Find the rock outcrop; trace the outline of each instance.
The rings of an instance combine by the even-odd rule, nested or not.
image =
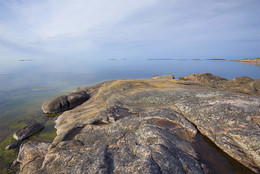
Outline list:
[[[217,76],[213,75],[209,73],[202,73],[198,74],[192,74],[188,76],[179,78],[182,80],[188,80],[195,81],[201,83],[208,83],[210,84],[219,82],[223,81],[227,81],[227,79]]]
[[[181,77],[180,80],[183,80],[196,83],[202,85],[207,86],[213,88],[221,89],[226,90],[253,95],[260,96],[260,79],[253,79],[249,77],[243,76],[245,77],[237,77],[232,80],[228,80],[218,76],[215,76],[209,73],[201,73],[199,74],[193,74],[185,77]]]
[[[238,84],[246,84],[250,82],[254,81],[252,78],[245,76],[241,77],[237,77],[231,80],[235,83]]]
[[[226,153],[256,173],[260,173],[260,97],[224,90],[208,85],[211,80],[202,80],[206,85],[197,80],[194,83],[193,79],[178,80],[166,78],[158,79],[126,80],[120,80],[101,83],[90,87],[80,89],[91,95],[89,99],[78,107],[63,113],[56,120],[57,135],[51,144],[28,142],[21,146],[18,158],[21,163],[20,173],[129,173],[207,173],[212,171],[203,161],[194,146],[196,133],[200,132],[207,137]],[[227,80],[216,77],[214,82]],[[22,155],[27,153],[31,155]]]

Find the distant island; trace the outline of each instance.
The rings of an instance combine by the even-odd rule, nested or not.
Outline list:
[[[21,59],[18,61],[34,61],[34,59]]]
[[[145,60],[189,60],[198,61],[203,60],[218,61],[227,61],[240,62],[246,64],[253,64],[259,66],[260,64],[260,58],[248,58],[237,60],[231,60],[219,58],[205,59],[176,59],[160,58],[162,59],[158,58],[150,58]]]
[[[238,60],[233,60],[231,61],[238,62],[239,62],[247,64],[251,64],[260,65],[260,58],[244,58],[246,59]]]
[[[208,60],[213,60],[222,61],[226,61],[226,59],[214,58],[212,59],[205,59]]]

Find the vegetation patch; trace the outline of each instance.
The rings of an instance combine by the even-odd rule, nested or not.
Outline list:
[[[11,134],[3,140],[0,144],[0,173],[10,174],[16,173],[14,172],[18,169],[9,169],[12,163],[17,157],[18,151],[15,149],[8,150],[6,151],[4,150],[7,145],[11,144],[16,142],[15,138],[14,140],[12,135],[13,134]]]

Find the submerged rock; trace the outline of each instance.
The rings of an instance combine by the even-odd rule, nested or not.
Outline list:
[[[143,79],[141,80],[120,80],[101,83],[91,87],[84,88],[85,91],[91,95],[90,99],[79,106],[60,115],[56,121],[57,135],[51,144],[39,144],[32,142],[33,146],[28,142],[20,148],[18,160],[21,164],[20,173],[127,173],[206,173],[212,170],[202,161],[200,156],[194,147],[195,137],[198,131],[205,135],[221,149],[235,159],[255,172],[260,174],[260,128],[259,124],[260,114],[260,97],[220,90],[189,81],[162,79]],[[33,150],[33,155],[23,156]],[[43,145],[43,151],[39,151]],[[34,159],[38,154],[39,158]],[[248,173],[253,172],[248,169]],[[34,161],[29,163],[26,161]]]
[[[42,108],[43,112],[47,114],[58,113],[63,112],[67,110],[72,109],[76,107],[84,102],[89,99],[89,95],[86,92],[82,91],[75,91],[77,92],[73,92],[67,95],[65,95],[58,97],[53,98],[48,100],[43,104]]]
[[[44,126],[41,124],[37,122],[36,122],[34,123],[33,123],[21,129],[20,129],[14,133],[13,138],[19,141],[23,140],[31,136],[36,133],[42,129],[43,129]]]

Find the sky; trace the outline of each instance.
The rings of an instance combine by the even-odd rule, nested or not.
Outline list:
[[[203,59],[208,58],[218,58],[233,59],[253,57],[260,57],[260,0],[254,0],[143,0],[35,0],[0,0],[0,60],[17,59],[65,58],[102,59],[120,58],[127,59],[168,58],[185,58],[190,59],[199,58]]]

